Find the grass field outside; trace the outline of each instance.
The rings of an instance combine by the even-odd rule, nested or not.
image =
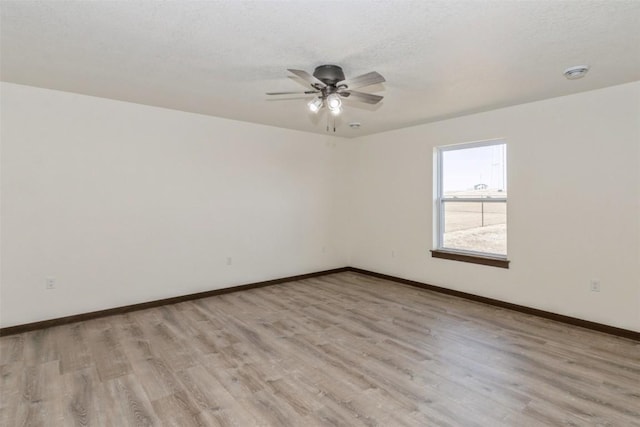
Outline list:
[[[445,228],[443,238],[443,246],[446,248],[506,255],[507,246],[506,209],[506,203],[485,202],[487,203],[449,201],[445,205]]]

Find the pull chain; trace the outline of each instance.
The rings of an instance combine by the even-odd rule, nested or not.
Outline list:
[[[329,114],[327,114],[327,120],[326,131],[329,132],[330,130],[330,120],[331,118]],[[333,131],[335,134],[336,130],[336,119],[334,115],[333,117]]]

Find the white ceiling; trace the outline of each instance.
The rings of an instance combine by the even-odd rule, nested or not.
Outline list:
[[[312,71],[318,65],[329,63],[342,66],[348,78],[374,70],[382,74],[388,82],[360,90],[385,96],[377,107],[346,100],[344,113],[338,118],[336,135],[349,137],[364,135],[501,107],[640,80],[640,0],[575,1],[310,1],[69,1],[1,1],[1,23],[1,77],[4,81],[55,89],[312,132],[326,133],[326,115],[315,116],[307,111],[305,97],[280,99],[263,95],[268,91],[289,91],[306,89],[286,71],[287,67]],[[583,80],[567,81],[561,74],[566,67],[584,64],[592,65],[590,73]],[[356,131],[346,124],[355,120],[363,125]]]

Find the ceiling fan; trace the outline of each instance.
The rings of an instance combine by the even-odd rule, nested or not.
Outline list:
[[[341,110],[342,102],[341,98],[349,98],[354,100],[371,104],[376,104],[382,100],[383,96],[366,93],[353,90],[359,88],[379,83],[385,82],[384,77],[378,73],[374,71],[347,80],[341,67],[334,65],[321,65],[315,68],[313,75],[303,70],[289,69],[287,70],[302,79],[310,85],[312,89],[302,92],[268,92],[267,95],[313,94],[319,94],[307,104],[311,112],[317,113],[326,105],[329,110],[335,115],[340,114]]]

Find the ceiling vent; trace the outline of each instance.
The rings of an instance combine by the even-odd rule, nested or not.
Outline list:
[[[567,79],[572,80],[579,79],[585,76],[589,70],[590,67],[587,65],[579,65],[581,66],[576,66],[568,68],[564,71],[564,75]]]

